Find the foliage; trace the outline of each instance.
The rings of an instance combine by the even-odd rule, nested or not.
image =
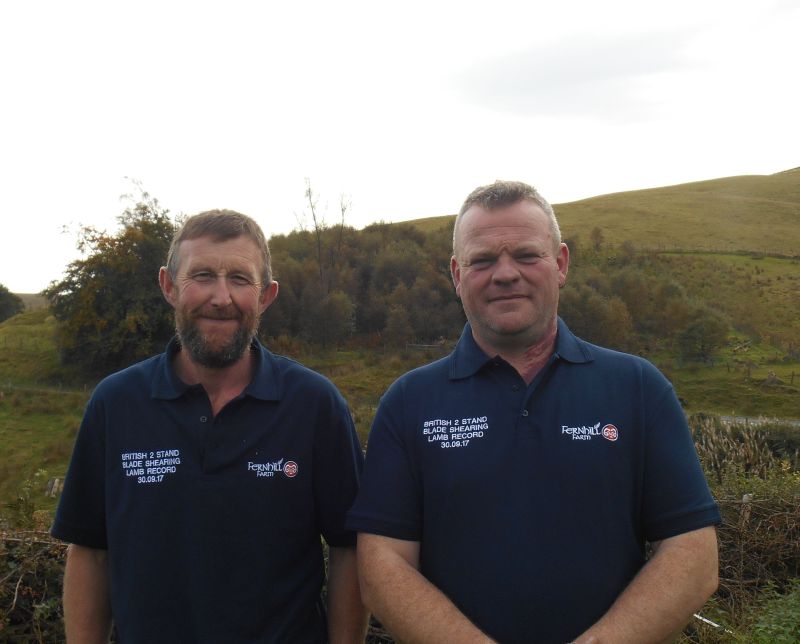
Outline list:
[[[698,306],[690,313],[687,325],[678,335],[678,340],[680,356],[685,359],[708,361],[716,354],[726,341],[729,330],[729,325],[720,314],[705,306]]]
[[[21,484],[16,498],[0,516],[0,608],[0,642],[55,642],[64,640],[62,621],[61,594],[65,546],[51,539],[46,531],[50,522],[50,512],[37,510],[32,499],[47,479],[47,471],[40,470]],[[9,524],[13,526],[13,530],[6,529]]]
[[[0,283],[0,322],[12,317],[17,314],[23,311],[25,307],[23,300],[18,296],[10,292],[6,286]]]
[[[357,231],[347,227],[318,227],[314,232],[298,231],[273,237],[270,241],[276,278],[280,285],[280,296],[264,315],[261,334],[270,338],[286,335],[299,337],[323,347],[344,345],[355,333],[363,337],[387,332],[391,309],[404,308],[409,321],[406,332],[400,334],[407,341],[427,342],[457,335],[463,325],[463,315],[454,294],[447,267],[450,255],[448,231],[443,230],[427,236],[411,225],[393,225],[378,223]],[[395,312],[390,343],[396,343],[398,318]],[[321,262],[320,256],[330,260]]]
[[[64,641],[61,600],[64,559],[66,546],[49,538],[46,532],[36,531],[16,531],[12,533],[0,531],[0,633],[0,642],[32,642],[47,643]]]
[[[768,432],[743,424],[727,424],[715,417],[697,415],[689,419],[695,434],[697,448],[713,492],[721,507],[723,521],[718,530],[720,545],[720,585],[714,599],[702,613],[725,626],[729,632],[698,627],[692,641],[791,642],[798,641],[787,634],[797,625],[800,569],[800,476],[796,465],[785,458],[779,443],[771,443],[768,434],[779,435],[784,432],[793,432],[797,440],[797,428],[770,426]]]
[[[800,579],[794,579],[790,583],[786,592],[782,594],[772,587],[767,590],[759,608],[761,615],[752,628],[753,637],[752,641],[758,644],[790,644],[800,641]]]
[[[85,228],[78,246],[80,250],[88,253],[85,258],[73,261],[68,267],[64,279],[51,285],[45,292],[53,314],[59,322],[57,341],[63,362],[77,366],[85,373],[96,376],[103,375],[127,366],[161,349],[173,333],[172,312],[163,299],[156,282],[159,267],[164,263],[175,228],[166,211],[145,192],[139,201],[119,217],[121,231],[112,236],[92,228]]]
[[[705,467],[706,471],[712,473],[717,482],[722,484],[724,475],[730,470],[736,468],[746,475],[762,478],[766,477],[769,471],[776,466],[777,460],[766,441],[763,434],[751,425],[733,427],[723,424],[718,417],[710,417],[702,414],[693,418],[695,440],[699,456]]]

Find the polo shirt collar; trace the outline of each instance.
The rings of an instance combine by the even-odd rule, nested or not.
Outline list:
[[[472,332],[471,325],[467,321],[455,349],[450,357],[449,374],[450,379],[458,379],[467,378],[472,376],[493,359],[487,356],[475,341]]]
[[[557,318],[558,328],[555,352],[557,357],[573,363],[585,363],[593,361],[593,357],[589,344],[575,336],[560,317]]]
[[[283,378],[274,356],[255,338],[250,347],[255,359],[254,377],[242,393],[263,400],[276,401],[281,399],[283,391]],[[152,398],[169,400],[178,398],[192,387],[180,380],[173,367],[173,361],[180,347],[177,337],[173,337],[168,344],[164,353],[159,356],[151,387],[151,394]]]
[[[485,365],[495,359],[486,355],[475,341],[472,332],[471,325],[466,323],[456,347],[450,357],[449,376],[453,380],[471,377]],[[555,353],[555,358],[574,363],[582,363],[591,362],[593,358],[589,345],[575,336],[559,316],[557,322],[558,326]]]

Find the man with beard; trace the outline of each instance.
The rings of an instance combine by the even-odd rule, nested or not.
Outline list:
[[[355,495],[362,457],[349,410],[341,395],[328,380],[293,361],[270,353],[256,339],[260,316],[276,298],[279,285],[272,279],[268,246],[260,227],[249,217],[224,209],[191,216],[177,233],[158,277],[163,294],[175,311],[177,333],[164,353],[112,375],[99,384],[86,408],[52,533],[69,544],[64,585],[65,624],[68,642],[107,642],[113,622],[119,642],[307,643],[364,641],[365,615],[358,592],[353,533],[344,529],[344,516]],[[327,612],[320,599],[325,571],[320,536],[328,542]]]

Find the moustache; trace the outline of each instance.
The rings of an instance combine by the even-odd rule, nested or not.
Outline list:
[[[241,316],[238,312],[226,310],[211,309],[209,310],[201,310],[193,312],[192,317],[194,319],[203,318],[219,320],[240,320]]]

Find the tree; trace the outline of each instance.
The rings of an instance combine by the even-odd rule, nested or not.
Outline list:
[[[401,347],[410,341],[412,335],[410,322],[408,312],[406,308],[398,306],[394,306],[390,308],[384,333],[386,344],[390,346]],[[401,286],[397,288],[405,288]]]
[[[682,358],[688,360],[711,361],[716,352],[722,347],[727,339],[729,325],[722,315],[706,306],[701,304],[696,306],[689,316],[689,321],[686,327],[678,336],[679,350]]]
[[[164,264],[175,227],[166,210],[145,192],[140,190],[139,200],[118,218],[121,229],[113,236],[92,227],[83,229],[77,248],[86,256],[70,263],[62,280],[51,284],[45,292],[52,311],[59,323],[56,337],[62,361],[73,365],[88,375],[100,376],[119,369],[161,350],[174,331],[172,311],[161,295],[157,281],[159,267]]]
[[[620,350],[631,350],[634,344],[633,323],[627,307],[621,299],[615,296],[607,297],[582,284],[576,284],[562,291],[558,311],[574,333],[591,342]]]
[[[15,294],[10,292],[4,284],[0,284],[0,322],[12,317],[17,314],[23,311],[25,307],[23,300]]]

